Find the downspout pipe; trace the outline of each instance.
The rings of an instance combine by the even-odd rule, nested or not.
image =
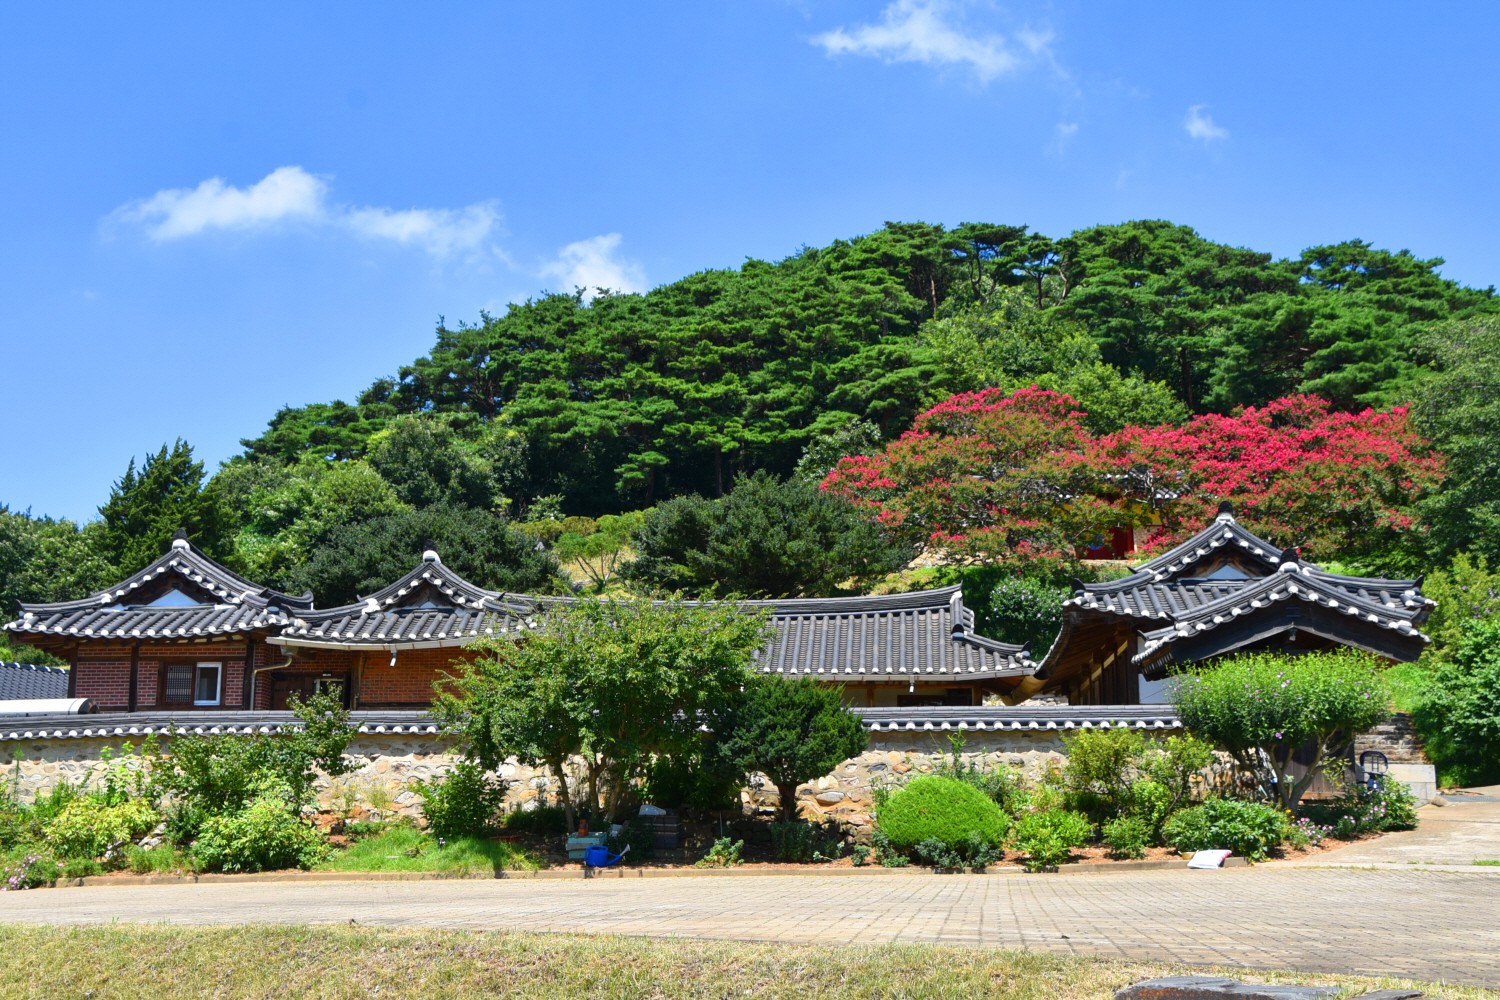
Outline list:
[[[283,662],[266,665],[251,670],[250,693],[250,700],[246,708],[253,711],[256,706],[256,698],[259,675],[268,671],[284,669],[293,665],[296,659],[294,654],[288,653],[287,657]]]

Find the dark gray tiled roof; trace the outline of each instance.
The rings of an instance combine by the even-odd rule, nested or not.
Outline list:
[[[427,552],[420,564],[399,580],[354,604],[323,610],[296,612],[280,636],[269,641],[284,645],[334,645],[358,648],[422,645],[461,645],[485,635],[498,635],[526,627],[533,608],[531,601],[485,590],[466,581],[443,564],[434,552]]]
[[[1062,706],[1017,706],[886,708],[855,708],[866,729],[875,732],[1016,731],[1061,731],[1122,727],[1151,730],[1174,730],[1181,725],[1170,705],[1107,706]],[[148,735],[272,733],[300,728],[303,723],[289,711],[228,712],[149,712],[85,716],[67,715],[9,719],[0,716],[0,741],[36,739],[142,738]],[[355,711],[349,715],[363,735],[440,736],[442,728],[430,714],[420,710]]]
[[[1084,662],[1100,642],[1117,643],[1121,625],[1143,629],[1144,648],[1134,658],[1137,664],[1148,665],[1168,656],[1167,648],[1185,636],[1198,635],[1294,597],[1347,615],[1363,628],[1387,629],[1400,640],[1384,644],[1373,640],[1367,648],[1386,649],[1397,658],[1406,658],[1413,643],[1424,644],[1428,641],[1417,629],[1435,605],[1420,592],[1421,581],[1355,577],[1330,573],[1300,559],[1293,550],[1278,550],[1240,525],[1226,504],[1210,526],[1164,555],[1145,563],[1124,579],[1080,586],[1064,606],[1063,626],[1036,673],[1036,679],[1049,681]],[[1250,580],[1192,577],[1194,567],[1214,554],[1228,551],[1252,565]]]
[[[165,608],[121,608],[116,606],[60,611],[44,614],[28,611],[21,618],[5,627],[13,633],[44,634],[96,639],[178,639],[227,635],[280,628],[291,620],[280,610],[240,604],[236,605],[207,605]]]
[[[992,640],[975,634],[973,612],[962,604],[961,588],[953,587],[885,596],[744,602],[748,607],[768,609],[776,635],[755,661],[762,672],[795,676],[807,676],[834,681],[958,682],[1022,676],[1035,668],[1024,647]]]
[[[0,740],[126,737],[139,738],[151,735],[212,734],[255,734],[300,729],[304,723],[291,711],[203,711],[181,712],[146,711],[132,714],[118,713],[85,716],[67,715],[6,719],[0,716]],[[352,711],[349,716],[361,733],[435,736],[441,733],[440,724],[428,713],[420,710]]]
[[[1006,706],[885,708],[854,708],[850,710],[861,716],[866,728],[874,732],[921,731],[1066,731],[1084,729],[1130,728],[1152,730],[1180,729],[1182,725],[1171,705],[1147,705],[1081,706],[1059,705],[1031,706]]]
[[[1225,548],[1259,561],[1269,570],[1279,565],[1282,550],[1255,536],[1238,523],[1227,504],[1221,505],[1220,512],[1212,525],[1167,552],[1144,563],[1137,569],[1137,573],[1148,574],[1157,579],[1164,579],[1181,573],[1193,564]]]
[[[1078,607],[1134,618],[1174,619],[1195,613],[1199,609],[1231,597],[1259,580],[1180,579],[1161,581],[1142,572],[1122,580],[1087,586],[1067,602]],[[1324,572],[1302,562],[1303,573],[1354,600],[1381,606],[1391,613],[1414,619],[1425,619],[1434,604],[1416,590],[1416,581],[1396,581],[1341,576]]]
[[[62,668],[7,661],[0,661],[0,701],[65,698],[67,693],[69,670]]]
[[[1219,600],[1202,606],[1175,618],[1173,624],[1142,633],[1145,644],[1133,659],[1137,664],[1148,664],[1160,658],[1171,644],[1181,639],[1210,631],[1241,617],[1292,599],[1319,606],[1349,617],[1363,627],[1388,630],[1426,645],[1428,639],[1412,623],[1417,610],[1410,607],[1393,607],[1381,601],[1363,597],[1328,579],[1328,575],[1300,563],[1286,560],[1276,573],[1250,582]]]
[[[81,599],[66,602],[21,604],[22,617],[4,627],[11,633],[102,639],[182,639],[277,629],[291,621],[283,609],[311,608],[311,595],[291,596],[261,586],[220,565],[182,539],[176,539],[164,556],[115,586]],[[169,586],[201,599],[200,603],[154,606],[136,601]]]
[[[959,586],[886,596],[739,602],[743,607],[767,612],[776,635],[755,660],[762,672],[816,677],[832,681],[967,682],[1022,676],[1033,667],[1023,648],[975,635],[973,612],[963,606]],[[412,645],[461,645],[483,635],[513,633],[544,620],[548,609],[572,604],[573,598],[514,595],[488,591],[466,582],[429,552],[421,565],[396,582],[358,603],[339,608],[296,613],[288,627],[270,642],[291,646],[322,645],[385,647]]]

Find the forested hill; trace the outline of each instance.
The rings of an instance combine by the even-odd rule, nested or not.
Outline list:
[[[1096,227],[1056,240],[1013,225],[891,223],[873,234],[801,251],[777,263],[751,260],[737,271],[705,271],[639,295],[550,294],[474,324],[439,328],[432,351],[366,389],[355,403],[321,403],[279,411],[264,434],[245,443],[251,465],[290,463],[307,454],[358,458],[399,414],[429,414],[430,431],[487,464],[493,486],[518,509],[543,496],[558,496],[567,513],[591,514],[636,508],[691,491],[715,496],[748,470],[789,473],[809,443],[841,433],[853,439],[894,436],[923,408],[958,390],[1038,383],[1076,396],[1099,429],[1255,404],[1297,391],[1315,392],[1345,409],[1403,401],[1425,363],[1423,330],[1434,322],[1500,308],[1493,290],[1467,289],[1436,274],[1441,263],[1355,241],[1311,248],[1294,260],[1211,242],[1183,225],[1146,221]]]

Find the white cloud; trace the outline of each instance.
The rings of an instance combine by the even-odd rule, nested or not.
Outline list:
[[[216,177],[204,181],[194,188],[167,189],[117,208],[109,217],[113,222],[140,225],[150,240],[164,242],[197,236],[215,230],[255,230],[295,223],[338,229],[369,239],[417,247],[438,258],[482,249],[501,220],[497,206],[487,201],[460,209],[393,209],[381,207],[351,207],[330,202],[328,181],[297,166],[280,167],[253,185],[239,189]]]
[[[1056,155],[1060,155],[1064,152],[1069,141],[1078,133],[1080,126],[1075,122],[1058,122],[1054,127],[1053,138],[1048,147],[1048,151]]]
[[[556,279],[568,290],[579,288],[585,289],[585,299],[592,299],[599,290],[629,293],[646,291],[645,273],[639,264],[617,256],[622,238],[620,233],[610,233],[571,243],[562,248],[555,260],[544,265],[539,272],[542,277]]]
[[[458,210],[438,209],[412,209],[396,211],[383,208],[363,208],[348,211],[345,220],[349,228],[363,236],[419,246],[434,256],[445,257],[459,251],[472,251],[480,248],[498,224],[500,217],[498,209],[493,203],[481,203]]]
[[[167,189],[118,209],[114,214],[120,221],[141,223],[152,240],[165,241],[195,235],[209,229],[243,229],[269,225],[283,220],[316,218],[324,212],[326,185],[322,179],[293,166],[279,168],[252,186],[243,189],[230,186],[221,178],[211,178],[190,189]]]
[[[1212,142],[1226,139],[1230,136],[1228,130],[1216,124],[1205,110],[1208,105],[1200,104],[1189,107],[1184,123],[1184,129],[1191,138],[1207,142]]]
[[[884,9],[879,22],[846,29],[842,27],[817,36],[811,40],[830,55],[853,54],[880,58],[888,62],[914,62],[937,66],[960,65],[969,67],[982,83],[1016,70],[1023,59],[1011,43],[999,34],[969,31],[955,19],[953,4],[944,0],[896,0]],[[1047,56],[1052,37],[1049,33],[1026,30],[1017,33],[1016,41],[1030,56]]]

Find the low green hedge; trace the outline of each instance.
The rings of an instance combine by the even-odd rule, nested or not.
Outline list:
[[[1180,811],[1169,818],[1163,828],[1163,837],[1170,846],[1184,853],[1206,850],[1227,849],[1252,861],[1263,860],[1270,851],[1285,842],[1291,834],[1291,825],[1286,815],[1267,805],[1230,799],[1210,799],[1201,805]]]

